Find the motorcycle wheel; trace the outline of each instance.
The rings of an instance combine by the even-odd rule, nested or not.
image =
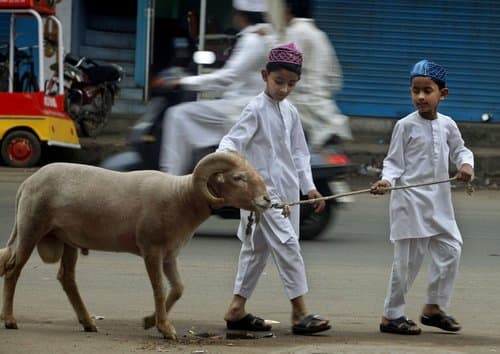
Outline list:
[[[301,205],[301,209],[300,228],[300,240],[310,240],[318,238],[326,228],[327,228],[333,217],[332,206],[332,202],[327,202],[324,211],[318,214],[314,212],[312,205],[306,204]]]
[[[102,102],[102,106],[99,112],[87,115],[82,118],[79,123],[83,135],[90,137],[95,137],[101,133],[104,128],[107,124],[108,118],[110,114],[113,100],[112,94],[108,90],[104,90],[101,95]]]
[[[335,201],[326,201],[325,209],[320,213],[315,213],[312,204],[300,204],[300,240],[312,240],[321,236],[323,232],[330,224],[334,218],[334,210],[336,203]],[[325,181],[315,181],[317,187],[320,193],[324,196],[328,196],[332,194],[327,182]],[[304,197],[303,199],[308,199]]]

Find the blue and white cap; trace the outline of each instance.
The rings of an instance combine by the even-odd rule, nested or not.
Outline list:
[[[426,59],[425,59],[416,63],[411,71],[410,76],[410,80],[418,76],[423,76],[431,78],[434,82],[440,83],[444,85],[446,84],[446,76],[447,72],[441,65],[437,64]]]

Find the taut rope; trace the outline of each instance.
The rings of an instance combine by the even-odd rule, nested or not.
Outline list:
[[[302,204],[312,204],[318,201],[325,200],[335,199],[348,196],[371,192],[371,188],[364,189],[350,192],[341,193],[333,195],[317,198],[286,203],[276,203],[271,205],[271,208],[283,209],[282,215],[287,218],[290,214],[290,207],[295,205]],[[386,189],[387,191],[401,189],[405,189],[438,184],[445,183],[453,181],[457,179],[457,176],[447,179],[428,182],[422,183],[405,185],[401,186],[387,187]],[[468,182],[466,188],[467,193],[471,195],[473,191],[473,188],[470,182]]]
[[[337,194],[323,197],[286,203],[276,203],[271,205],[271,208],[279,209],[283,209],[282,215],[285,217],[289,217],[290,213],[290,207],[295,205],[304,204],[312,204],[318,201],[325,200],[335,199],[348,196],[371,192],[371,188]],[[428,182],[422,183],[399,186],[387,187],[386,190],[388,191],[402,189],[414,188],[424,186],[439,184],[445,183],[453,181],[457,179],[457,176],[447,179]],[[246,228],[246,234],[247,236],[251,234],[252,226],[255,221],[252,211],[248,217],[248,222]],[[466,191],[470,196],[474,190],[471,183],[467,181],[466,187]],[[259,216],[257,213],[257,218]]]

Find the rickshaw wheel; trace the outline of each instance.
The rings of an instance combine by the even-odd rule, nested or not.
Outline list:
[[[1,147],[1,155],[6,165],[13,167],[31,167],[35,165],[40,161],[42,150],[40,142],[36,136],[32,132],[18,130],[11,132],[3,139]]]

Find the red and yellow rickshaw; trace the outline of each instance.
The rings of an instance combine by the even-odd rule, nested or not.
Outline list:
[[[30,167],[39,163],[46,145],[78,149],[80,145],[76,127],[70,116],[65,112],[64,101],[64,85],[59,85],[56,93],[45,93],[44,63],[45,57],[53,48],[58,63],[63,63],[63,44],[61,23],[55,16],[55,1],[3,0],[0,3],[0,14],[8,14],[10,25],[9,42],[6,46],[8,54],[2,64],[8,75],[4,85],[0,85],[0,119],[0,135],[1,157],[5,165],[16,167]],[[37,48],[37,55],[33,55],[32,59],[36,58],[38,70],[37,79],[31,72],[31,77],[37,80],[26,87],[16,75],[21,75],[16,65],[16,19],[28,16],[32,17],[36,20],[37,28],[36,40],[33,48]],[[44,36],[44,27],[47,28],[47,21],[51,21],[50,26],[56,26],[57,39],[53,41],[45,41]],[[63,82],[63,66],[58,65],[58,82]]]

